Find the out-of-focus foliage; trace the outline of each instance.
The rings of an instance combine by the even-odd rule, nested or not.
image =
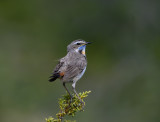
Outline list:
[[[78,82],[75,89],[80,92],[90,89],[93,93],[86,99],[87,105],[84,112],[80,112],[73,119],[79,122],[94,122],[98,121],[103,122],[160,122],[160,87],[160,46],[160,0],[72,0],[0,0],[0,122],[44,122],[44,118],[55,114],[59,109],[57,103],[57,99],[66,92],[60,80],[58,80],[53,83],[48,82],[48,78],[50,74],[60,58],[66,55],[66,46],[72,41],[80,38],[93,43],[87,46],[86,52],[88,63],[87,69],[84,75]],[[72,120],[73,117],[67,117],[66,120]],[[67,84],[68,88],[72,84]]]
[[[74,117],[72,116],[75,116],[75,113],[80,111],[84,111],[83,109],[85,105],[85,103],[83,99],[86,98],[91,91],[86,91],[82,93],[81,92],[78,94],[81,99],[83,103],[83,105],[77,96],[73,94],[73,97],[71,101],[71,99],[69,95],[69,94],[63,96],[63,98],[59,99],[59,105],[60,109],[59,113],[56,114],[57,118],[58,119],[55,119],[51,117],[50,116],[47,120],[46,118],[46,122],[61,122],[63,119],[65,122],[77,122],[75,121],[68,120],[64,120],[66,118],[64,118],[66,115]]]

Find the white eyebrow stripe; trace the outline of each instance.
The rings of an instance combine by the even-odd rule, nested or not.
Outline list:
[[[82,43],[86,43],[83,41],[78,41],[73,44]]]

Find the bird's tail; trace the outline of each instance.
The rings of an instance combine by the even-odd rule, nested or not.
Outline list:
[[[56,79],[60,77],[60,74],[59,73],[55,73],[51,76],[50,77],[49,81],[52,82],[56,80]]]

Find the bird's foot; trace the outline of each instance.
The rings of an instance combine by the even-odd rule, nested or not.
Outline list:
[[[81,108],[81,111],[84,111],[84,106],[85,104],[81,99],[80,102],[78,106],[79,107]]]
[[[72,102],[73,96],[72,98],[71,96],[70,101],[70,105]]]
[[[73,99],[73,96],[71,94],[70,97],[69,105],[70,107]]]
[[[84,107],[84,102],[81,101],[82,107],[82,112]]]

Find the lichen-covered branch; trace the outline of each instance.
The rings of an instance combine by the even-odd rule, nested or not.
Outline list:
[[[46,117],[46,122],[62,122],[62,120],[63,120],[65,116],[75,116],[76,112],[83,111],[83,105],[84,104],[85,107],[85,103],[83,99],[86,98],[91,91],[86,91],[82,93],[80,93],[78,94],[82,101],[84,103],[82,104],[81,102],[76,95],[73,95],[72,101],[71,99],[69,95],[70,94],[64,95],[63,94],[63,98],[60,98],[59,101],[59,105],[60,109],[59,113],[56,114],[56,118],[51,117],[47,118]],[[65,120],[63,121],[66,122],[75,122],[77,121]]]

